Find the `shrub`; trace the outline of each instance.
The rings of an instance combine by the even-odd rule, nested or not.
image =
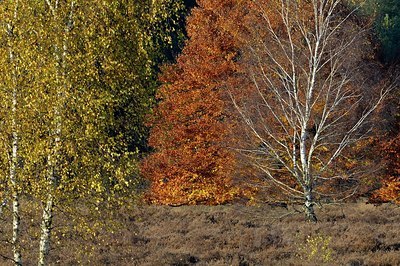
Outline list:
[[[331,237],[320,234],[318,234],[315,236],[308,235],[306,239],[305,243],[300,244],[298,250],[298,255],[301,260],[320,264],[321,263],[328,263],[332,261],[332,256],[333,250],[330,246],[331,241]]]

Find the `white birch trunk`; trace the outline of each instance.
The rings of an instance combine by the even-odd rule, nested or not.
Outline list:
[[[305,201],[305,209],[306,219],[311,222],[317,222],[317,218],[315,213],[314,210],[314,201],[312,191],[312,187],[308,186],[305,189],[304,193]]]
[[[58,178],[59,171],[58,167],[59,163],[59,153],[61,146],[62,124],[62,110],[65,99],[65,90],[67,89],[66,80],[66,59],[68,48],[66,41],[66,36],[64,36],[61,53],[59,47],[56,43],[54,55],[57,62],[58,60],[57,73],[57,85],[59,85],[57,93],[57,97],[54,109],[54,121],[55,127],[52,133],[54,140],[51,150],[48,156],[48,176],[49,192],[46,203],[44,207],[42,216],[41,233],[39,252],[39,258],[38,265],[40,266],[47,265],[47,258],[50,248],[53,217],[54,197],[53,191],[57,186],[59,181]],[[64,30],[64,34],[68,33],[72,24],[72,19],[75,1],[71,1],[69,20]],[[45,2],[48,4],[53,16],[56,16],[57,9],[59,8],[58,2],[57,0],[54,6],[47,0]]]
[[[48,155],[48,174],[47,178],[48,180],[49,190],[46,202],[43,207],[42,219],[41,226],[41,234],[39,248],[39,256],[38,265],[41,266],[47,265],[47,259],[49,252],[50,248],[52,227],[53,217],[54,197],[53,193],[54,189],[57,185],[57,173],[56,168],[58,163],[57,156],[60,144],[61,125],[61,121],[56,121],[55,137],[54,141],[53,152]],[[58,107],[55,110],[56,115],[56,119],[59,118]]]
[[[20,240],[19,242],[20,234],[20,221],[19,206],[20,208],[19,199],[19,185],[17,179],[17,171],[18,157],[18,134],[16,130],[16,112],[17,108],[16,89],[15,87],[13,91],[12,110],[12,125],[13,129],[12,138],[12,153],[10,169],[10,180],[12,188],[12,210],[13,222],[12,239],[13,253],[14,261],[15,265],[22,265],[22,262],[20,248]]]
[[[12,92],[11,113],[12,148],[10,162],[10,171],[9,176],[11,185],[12,195],[12,215],[13,219],[12,228],[12,244],[14,264],[17,265],[22,265],[22,261],[20,247],[20,216],[19,211],[20,207],[19,198],[19,184],[17,178],[18,154],[18,148],[19,144],[18,139],[19,138],[17,130],[17,110],[18,106],[17,95],[17,80],[16,75],[17,67],[13,66],[12,76],[13,86]],[[14,54],[13,47],[9,46],[9,58],[11,64],[15,64],[15,59]],[[13,38],[13,26],[8,23],[7,27],[9,38]],[[16,3],[14,14],[14,19],[17,19],[18,1]]]
[[[47,258],[50,248],[50,241],[52,225],[53,217],[53,210],[54,204],[53,197],[52,193],[49,193],[46,204],[44,207],[42,216],[41,231],[40,243],[39,250],[39,256],[38,265],[41,266],[47,265]]]
[[[314,204],[313,193],[312,195],[313,181],[312,176],[309,165],[308,161],[307,150],[306,139],[307,141],[307,132],[305,127],[301,130],[300,147],[300,158],[302,167],[304,187],[304,203],[306,219],[311,222],[318,222],[313,208]]]

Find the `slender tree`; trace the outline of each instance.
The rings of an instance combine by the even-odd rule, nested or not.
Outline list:
[[[22,138],[26,137],[24,133],[27,116],[32,114],[30,108],[26,106],[31,90],[30,79],[31,75],[27,71],[29,68],[29,54],[24,47],[28,46],[32,40],[31,36],[23,31],[23,27],[29,27],[22,18],[21,13],[26,12],[26,5],[18,1],[3,1],[0,6],[2,18],[1,27],[1,34],[2,38],[1,47],[2,63],[1,61],[3,75],[1,93],[2,101],[2,111],[0,111],[2,123],[1,127],[2,143],[5,152],[2,155],[2,159],[5,163],[1,169],[8,178],[8,186],[2,188],[2,201],[0,209],[6,206],[9,200],[12,205],[12,236],[11,243],[13,251],[13,261],[17,266],[22,264],[20,241],[20,196],[25,186],[25,180],[21,172],[22,158],[24,154],[24,150]]]
[[[20,233],[20,218],[19,207],[20,203],[19,196],[19,186],[17,178],[18,148],[19,144],[18,128],[17,130],[18,120],[17,115],[18,101],[17,97],[18,93],[18,65],[16,57],[15,59],[14,42],[15,34],[14,27],[19,14],[18,6],[19,2],[16,0],[12,20],[7,23],[6,28],[9,40],[8,49],[9,56],[8,57],[12,69],[11,72],[12,87],[11,89],[12,93],[11,102],[11,131],[12,137],[10,165],[10,171],[9,175],[12,193],[12,202],[13,224],[13,229],[12,240],[14,260],[15,265],[22,265],[21,254],[19,243]]]

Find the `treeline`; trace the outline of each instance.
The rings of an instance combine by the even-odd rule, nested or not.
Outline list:
[[[82,213],[90,220],[122,205],[127,206],[137,199],[156,204],[180,205],[187,204],[222,204],[236,200],[293,201],[302,202],[309,220],[316,221],[313,205],[322,200],[338,200],[365,194],[377,201],[399,201],[400,182],[399,141],[398,63],[400,58],[400,5],[396,0],[358,2],[334,0],[293,1],[182,1],[163,0],[133,1],[82,1],[78,0],[12,1],[0,2],[0,66],[2,70],[0,97],[0,172],[0,218],[13,223],[9,234],[3,234],[12,249],[13,256],[3,255],[18,265],[22,265],[21,220],[21,200],[40,203],[35,211],[42,212],[38,240],[38,265],[45,265],[50,247],[54,216],[60,210],[72,217],[71,223],[79,224],[91,231]]]
[[[188,19],[187,27],[189,39],[176,63],[163,68],[161,79],[164,83],[156,94],[160,102],[152,115],[149,143],[156,150],[142,162],[142,174],[151,181],[150,191],[144,196],[150,203],[176,205],[187,204],[219,204],[240,198],[305,202],[308,215],[315,220],[312,207],[316,201],[341,199],[363,195],[372,195],[372,200],[399,201],[399,159],[398,155],[399,103],[398,75],[399,9],[396,1],[301,1],[295,4],[278,1],[198,1],[199,7],[195,8]],[[381,186],[383,181],[384,187],[377,192],[372,192]]]

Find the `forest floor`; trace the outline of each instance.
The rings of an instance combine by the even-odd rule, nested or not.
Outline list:
[[[257,206],[232,205],[214,206],[184,206],[180,207],[150,206],[137,207],[133,212],[120,214],[119,220],[123,226],[118,230],[103,233],[94,238],[85,240],[72,235],[64,237],[61,245],[54,244],[50,254],[50,265],[148,265],[153,266],[172,265],[176,266],[191,265],[235,265],[239,266],[256,265],[400,265],[400,207],[390,204],[375,205],[362,203],[347,203],[340,205],[332,205],[316,210],[320,222],[314,224],[304,221],[304,215],[295,210],[301,207],[274,207],[269,205]],[[34,260],[37,250],[24,249],[25,258],[24,265],[35,265]],[[0,265],[12,265],[5,260],[0,260]]]

